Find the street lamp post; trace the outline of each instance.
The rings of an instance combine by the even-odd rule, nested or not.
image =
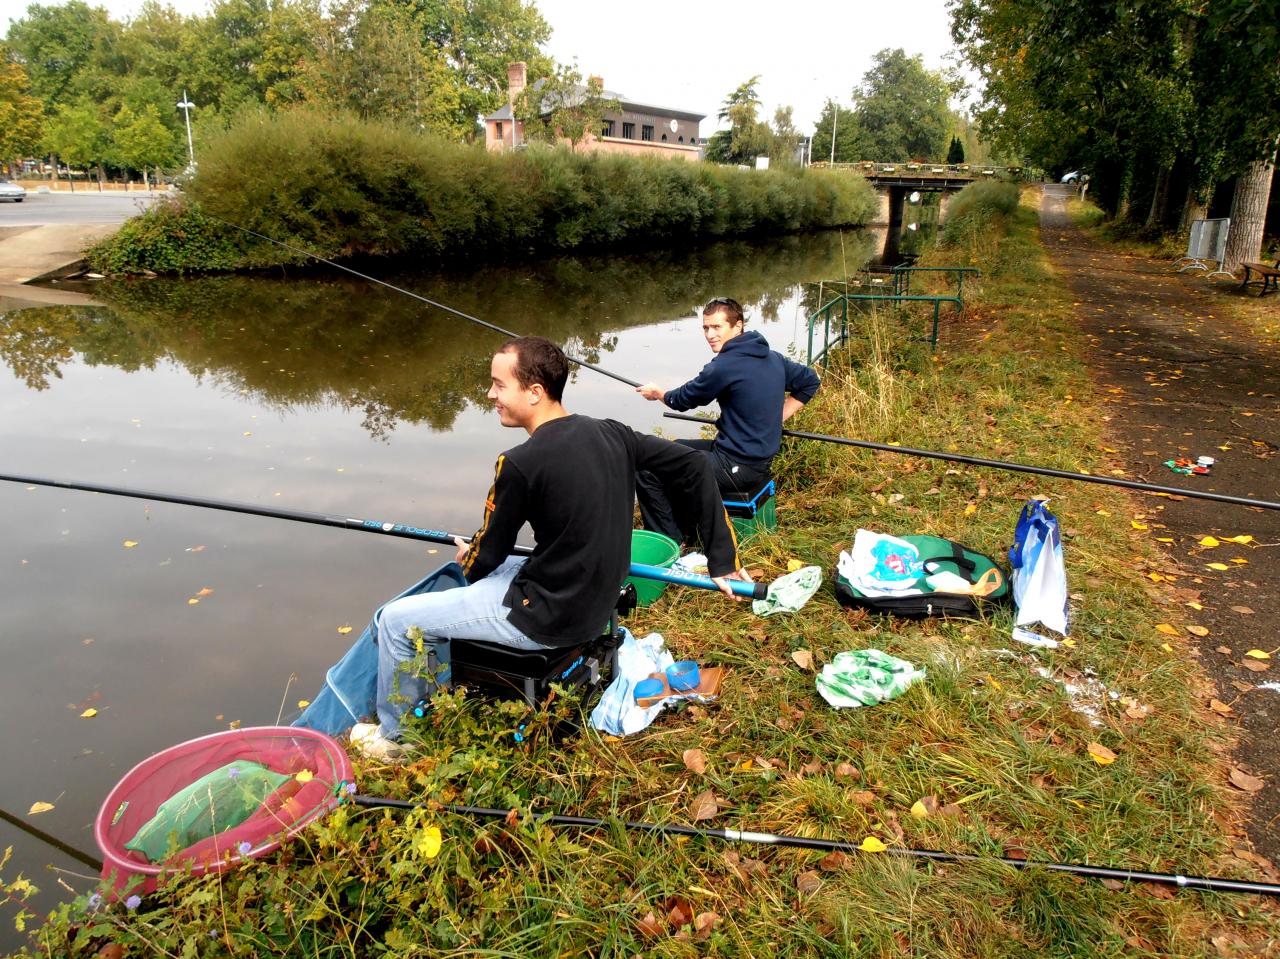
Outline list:
[[[183,99],[176,104],[177,108],[182,109],[184,113],[185,124],[189,151],[189,165],[193,168],[195,164],[189,112],[196,105],[189,100],[186,89],[184,87]]]

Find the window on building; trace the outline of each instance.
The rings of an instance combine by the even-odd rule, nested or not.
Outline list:
[[[624,122],[622,125],[622,136],[626,139],[635,139],[635,124],[633,123]]]
[[[605,120],[602,128],[601,135],[605,137],[615,137],[615,121],[611,120]]]
[[[667,142],[668,138],[666,133],[665,135],[665,133],[661,135],[661,142]]]
[[[504,129],[504,125],[500,120],[495,123],[495,138],[500,141],[503,139]]]
[[[654,125],[642,125],[642,133],[641,137],[642,141],[652,142],[654,138]]]
[[[677,142],[682,143],[684,143],[684,139],[683,135],[680,135]]]

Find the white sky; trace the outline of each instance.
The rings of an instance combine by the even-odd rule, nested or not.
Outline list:
[[[952,48],[945,0],[897,0],[891,3],[871,3],[866,0],[798,0],[794,5],[760,0],[650,0],[629,4],[582,0],[534,0],[553,31],[548,53],[563,63],[576,60],[583,75],[601,75],[607,87],[637,101],[706,114],[703,136],[716,128],[715,114],[730,91],[755,74],[762,76],[758,88],[763,104],[762,119],[771,120],[776,106],[792,105],[797,126],[809,134],[828,96],[847,103],[875,53],[885,47],[902,47],[910,55],[922,54],[926,67],[937,69],[949,65]],[[96,0],[118,19],[128,19],[141,7],[141,0]],[[0,20],[22,17],[28,0],[0,0]],[[207,11],[209,0],[169,0],[174,7],[186,14]]]

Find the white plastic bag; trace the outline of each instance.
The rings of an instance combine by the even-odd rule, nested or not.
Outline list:
[[[635,685],[652,674],[664,672],[674,661],[672,654],[665,649],[665,640],[659,633],[652,633],[638,640],[624,628],[624,638],[617,654],[614,679],[602,694],[601,699],[591,714],[591,724],[596,729],[615,736],[624,736],[647,727],[671,700],[664,699],[646,709],[636,705],[634,695]]]
[[[1012,569],[1011,584],[1017,611],[1012,636],[1014,640],[1036,646],[1056,648],[1059,640],[1043,634],[1051,631],[1065,638],[1068,634],[1068,592],[1059,524],[1055,516],[1046,509],[1048,500],[1029,500],[1023,509],[1015,529],[1014,544],[1008,553]],[[1042,628],[1036,631],[1027,627],[1038,626]]]

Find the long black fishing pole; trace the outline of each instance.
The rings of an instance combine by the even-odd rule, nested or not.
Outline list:
[[[161,492],[0,473],[0,481],[74,490],[206,508],[380,534],[455,546],[458,534],[372,519],[354,518],[259,506],[254,504],[179,495]],[[632,563],[629,575],[703,589],[718,590],[719,586],[710,578],[649,565]],[[755,599],[765,599],[769,584],[748,582],[730,579],[728,583],[735,595]],[[520,555],[532,555],[530,547],[515,546],[513,552]]]
[[[1008,462],[845,438],[823,434],[784,429],[781,434],[789,437],[826,442],[880,451],[935,459],[958,463],[1126,488],[1152,494],[1182,496],[1262,509],[1280,510],[1280,502],[1276,502],[1158,485]],[[700,417],[667,411],[663,415],[668,418],[696,422],[705,425],[714,425],[712,421]]]
[[[103,862],[29,823],[0,807],[0,819],[14,826],[22,831],[56,849],[71,858],[100,871],[103,866]]]
[[[1020,869],[1042,869],[1090,878],[1145,882],[1198,890],[1280,896],[1280,884],[1263,883],[1046,861],[1040,861],[998,856],[986,856],[904,847],[888,847],[881,854],[944,863],[1002,864]],[[675,824],[663,824],[635,821],[620,821],[565,815],[538,815],[539,821],[558,826],[600,829],[619,825],[626,830],[662,836],[681,836],[832,852],[854,853],[862,851],[860,845],[852,842],[727,829],[705,829]],[[429,806],[402,800],[356,794],[349,798],[354,804],[368,808],[391,808],[400,809],[439,808],[456,815],[489,819],[506,819],[512,810],[457,805]]]
[[[208,218],[291,251],[385,288],[392,290],[511,338],[516,338],[522,335],[401,287],[290,244],[207,213],[202,214]],[[571,362],[634,387],[640,387],[641,383],[581,359],[566,354],[566,358]]]

